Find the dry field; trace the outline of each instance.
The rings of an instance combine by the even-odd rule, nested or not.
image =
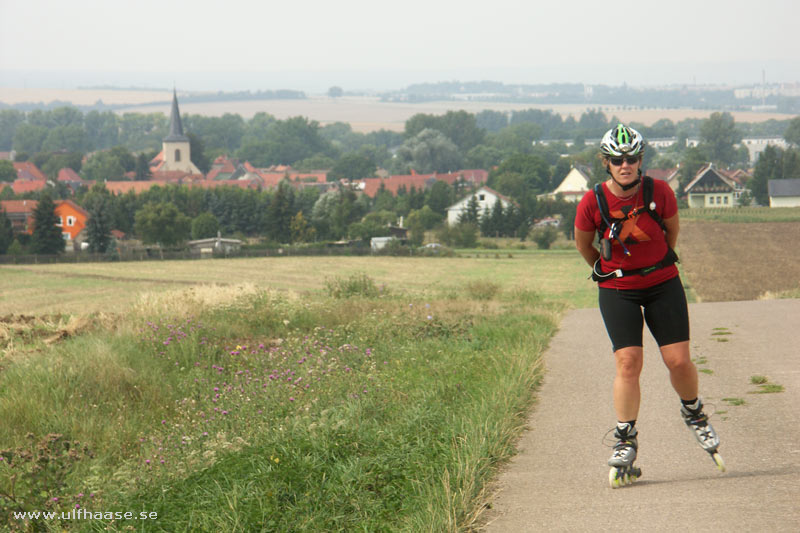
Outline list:
[[[465,110],[471,113],[477,113],[484,110],[509,111],[535,108],[553,110],[564,118],[571,116],[578,119],[582,113],[597,106],[570,104],[539,105],[526,103],[478,102],[467,101],[463,102],[447,101],[416,103],[396,103],[382,102],[372,97],[345,97],[336,99],[321,96],[300,100],[272,100],[181,104],[181,112],[210,116],[220,116],[226,113],[238,114],[247,119],[259,112],[266,112],[281,120],[300,115],[319,122],[323,125],[336,122],[349,122],[355,132],[366,132],[384,129],[403,132],[405,122],[414,115],[420,113],[439,115],[452,110]],[[707,118],[714,111],[687,109],[626,109],[620,106],[601,106],[608,118],[615,116],[626,122],[638,122],[649,125],[660,119],[667,118],[675,122],[690,118]],[[762,122],[770,119],[785,120],[787,115],[773,113],[732,112],[736,122]],[[145,105],[122,109],[117,112],[169,113],[169,106],[165,104],[151,106]]]
[[[351,257],[286,257],[98,263],[0,266],[0,317],[10,314],[117,312],[137,306],[145,299],[155,296],[204,299],[231,296],[237,291],[265,289],[285,291],[289,293],[325,294],[327,281],[363,272],[394,294],[413,294],[419,297],[446,297],[461,293],[469,283],[490,280],[506,292],[533,291],[538,294],[571,302],[577,307],[594,306],[594,286],[585,280],[587,267],[573,250],[532,253],[499,250],[450,258]]]
[[[181,112],[209,116],[220,116],[226,113],[238,114],[247,120],[259,112],[267,112],[279,119],[301,116],[326,124],[337,122],[350,123],[354,131],[367,132],[382,129],[402,131],[406,120],[417,113],[443,114],[451,110],[464,110],[475,113],[485,110],[509,111],[532,108],[551,109],[564,117],[571,116],[578,118],[583,112],[596,106],[572,104],[545,105],[481,102],[459,102],[451,101],[416,103],[384,103],[373,97],[345,97],[334,99],[325,96],[313,95],[305,100],[262,100],[181,104]],[[172,95],[168,92],[148,91],[25,89],[0,88],[0,102],[11,104],[23,102],[51,102],[55,100],[71,102],[77,105],[89,105],[101,100],[107,104],[130,104],[130,107],[119,109],[117,113],[134,112],[148,113],[159,112],[169,115],[169,104],[148,105],[149,101],[170,101]],[[688,118],[707,118],[713,111],[686,109],[626,109],[620,106],[605,106],[600,107],[610,119],[613,115],[626,122],[635,121],[648,125],[664,117],[677,122]],[[736,122],[762,122],[770,119],[785,120],[787,115],[772,113],[732,112]]]
[[[701,302],[767,299],[779,293],[790,294],[800,298],[800,222],[725,223],[717,222],[688,221],[682,223],[681,232],[678,245],[684,273]]]

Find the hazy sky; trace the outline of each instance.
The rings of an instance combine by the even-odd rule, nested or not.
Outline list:
[[[287,0],[210,2],[201,0],[0,0],[0,85],[10,87],[30,86],[127,85],[212,90],[289,88],[313,91],[340,84],[346,90],[399,88],[417,81],[490,79],[510,83],[577,82],[632,85],[736,83],[760,83],[763,68],[768,82],[800,82],[800,41],[797,37],[800,3],[796,0],[662,0],[658,1],[536,0],[405,0],[390,2],[379,0]]]

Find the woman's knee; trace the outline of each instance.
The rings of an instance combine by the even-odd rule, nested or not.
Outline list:
[[[631,347],[618,350],[615,354],[616,362],[617,375],[624,379],[637,379],[641,373],[643,364],[643,356],[641,347]]]
[[[690,355],[688,347],[688,341],[660,347],[664,362],[670,371],[675,372],[679,372],[694,371],[695,367]]]

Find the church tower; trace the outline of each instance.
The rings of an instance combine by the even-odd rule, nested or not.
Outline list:
[[[180,171],[195,174],[202,174],[200,170],[192,163],[191,158],[190,141],[188,137],[184,135],[178,104],[176,90],[174,90],[170,119],[170,128],[168,136],[164,138],[162,142],[163,156],[163,164],[158,171]]]

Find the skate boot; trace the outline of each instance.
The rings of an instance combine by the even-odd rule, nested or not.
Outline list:
[[[617,443],[614,447],[614,451],[607,464],[611,467],[609,474],[609,481],[611,488],[619,488],[625,485],[631,484],[641,476],[641,470],[633,465],[637,455],[638,443],[637,437],[638,431],[633,427],[626,423],[625,427],[618,425],[614,433]]]
[[[710,454],[718,469],[723,472],[725,471],[725,464],[718,450],[720,442],[718,437],[714,429],[708,421],[708,417],[703,411],[703,404],[699,399],[693,409],[685,405],[681,405],[681,414],[685,423],[693,432],[698,442],[704,450]]]

